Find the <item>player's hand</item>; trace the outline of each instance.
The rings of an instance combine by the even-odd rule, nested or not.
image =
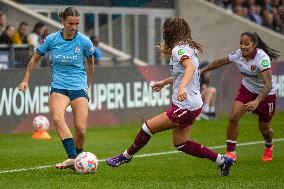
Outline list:
[[[183,101],[187,98],[187,94],[185,90],[185,87],[180,86],[177,94],[177,99],[181,102]]]
[[[24,81],[18,86],[18,90],[23,92],[27,90],[28,86],[28,82]]]
[[[258,107],[259,103],[259,101],[257,100],[253,100],[255,101],[251,101],[245,104],[245,110],[249,112],[253,111]]]
[[[160,81],[156,82],[151,86],[153,91],[158,92],[164,87],[164,85],[163,81]]]

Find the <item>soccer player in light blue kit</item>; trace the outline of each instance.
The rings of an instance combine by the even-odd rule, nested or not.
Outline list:
[[[63,29],[47,36],[43,44],[38,47],[35,54],[32,57],[27,68],[23,81],[19,86],[19,91],[25,91],[28,87],[28,83],[30,79],[32,71],[36,66],[42,57],[48,52],[50,52],[52,61],[51,64],[52,71],[50,96],[49,101],[49,105],[53,121],[58,134],[62,141],[64,147],[68,156],[66,160],[61,163],[56,164],[55,167],[61,169],[73,167],[76,156],[83,151],[83,147],[85,140],[85,132],[87,123],[88,109],[88,98],[87,89],[91,84],[94,71],[94,64],[93,55],[94,51],[92,42],[86,37],[77,31],[79,25],[80,17],[78,10],[73,7],[69,7],[60,13],[61,20],[64,27]],[[65,121],[64,114],[68,105],[71,105],[74,117],[74,124],[75,128],[74,139],[70,130]],[[86,66],[87,72],[85,69]]]

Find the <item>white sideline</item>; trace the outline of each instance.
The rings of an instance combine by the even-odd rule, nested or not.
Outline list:
[[[53,167],[53,165],[49,165],[45,166],[41,166],[35,167],[25,168],[10,170],[0,171],[0,174],[5,173],[9,173],[18,172],[34,170],[43,169]],[[178,151],[174,150],[176,151],[171,151],[156,153],[144,154],[133,156],[136,158],[144,157],[155,156],[170,154],[178,153],[181,151]],[[240,146],[246,146],[259,144],[263,144],[265,142],[263,141],[252,141],[254,142],[241,143],[237,144],[238,148]],[[219,146],[210,147],[208,148],[214,149],[225,148],[226,146],[227,145],[223,145]],[[272,141],[277,142],[284,141],[284,138],[278,138],[280,139],[275,139]],[[107,159],[102,159],[98,162],[104,161]]]

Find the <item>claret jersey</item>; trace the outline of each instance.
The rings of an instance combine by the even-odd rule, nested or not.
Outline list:
[[[256,49],[256,52],[254,58],[248,61],[243,57],[240,49],[229,54],[229,61],[235,64],[240,71],[243,77],[242,82],[242,83],[247,89],[253,93],[258,94],[260,94],[264,86],[264,83],[261,76],[261,72],[265,70],[271,69],[271,65],[269,56],[261,49]],[[270,95],[276,94],[277,91],[275,85],[273,78],[272,80],[272,88],[269,94]]]
[[[36,49],[37,53],[43,56],[49,51],[51,55],[51,67],[52,71],[51,82],[51,87],[59,89],[75,90],[79,90],[83,89],[87,87],[87,77],[84,65],[85,58],[89,58],[93,55],[94,51],[92,42],[85,36],[78,32],[75,35],[73,39],[64,39],[62,31],[58,31],[47,36],[43,44]]]
[[[173,90],[172,101],[173,103],[181,108],[190,110],[194,110],[198,109],[202,107],[203,103],[200,92],[199,74],[198,69],[199,64],[197,56],[197,50],[193,48],[188,45],[176,45],[172,50],[172,56],[171,56],[169,65],[170,67],[170,71],[173,78]],[[182,102],[178,101],[177,96],[178,90],[184,75],[185,68],[184,67],[181,63],[184,59],[191,59],[192,64],[195,66],[195,71],[193,76],[186,87],[187,98]]]

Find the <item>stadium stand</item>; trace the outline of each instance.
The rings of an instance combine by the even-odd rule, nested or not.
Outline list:
[[[36,23],[41,22],[45,23],[49,32],[50,33],[62,28],[61,24],[56,21],[36,12],[25,6],[19,4],[15,2],[7,0],[2,0],[0,3],[0,10],[2,15],[7,15],[7,22],[9,25],[16,26],[22,21],[16,18],[28,18],[24,20],[33,27]],[[114,62],[118,63],[115,65],[129,65],[133,64],[140,65],[147,65],[146,63],[136,58],[131,55],[118,50],[113,47],[101,42],[100,47],[104,52],[105,56],[102,61],[104,61],[104,66],[112,66]],[[22,66],[16,66],[16,64],[21,65],[14,61],[18,55],[17,50],[18,49],[24,50],[26,52],[20,54],[21,57],[24,56],[23,60],[28,60],[32,52],[31,50],[32,48],[26,45],[15,45],[11,46],[3,45],[0,48],[5,49],[0,53],[1,61],[6,60],[3,62],[9,62],[8,67],[7,65],[1,66],[1,69],[4,69],[16,67],[25,67],[27,63],[22,60]]]
[[[226,10],[231,13],[237,14],[238,15],[249,20],[272,30],[279,33],[284,34],[284,28],[283,17],[282,13],[284,8],[284,1],[276,0],[265,0],[267,1],[259,0],[232,0],[234,1],[226,0],[206,0],[217,5],[224,8]]]
[[[256,24],[246,22],[249,18],[237,16],[242,14],[249,15],[249,10],[245,8],[248,7],[248,1],[235,1],[237,2],[243,2],[237,6],[230,1],[220,0],[216,0],[209,3],[203,0],[191,1],[169,1],[163,4],[161,0],[149,0],[133,3],[128,3],[125,1],[105,1],[100,4],[99,1],[94,1],[81,5],[82,1],[76,1],[68,2],[76,5],[77,3],[81,14],[85,16],[81,20],[82,25],[80,31],[90,36],[94,34],[98,36],[101,40],[100,47],[104,52],[105,57],[102,60],[102,65],[111,66],[115,63],[128,65],[132,63],[140,65],[146,65],[146,63],[151,65],[160,64],[165,65],[166,61],[160,58],[155,45],[163,39],[159,34],[163,21],[168,17],[176,14],[175,11],[180,11],[183,16],[188,19],[191,24],[194,25],[193,36],[199,38],[206,49],[205,59],[211,60],[219,56],[224,56],[225,54],[220,55],[220,52],[215,52],[216,48],[212,48],[215,44],[216,39],[221,38],[215,36],[220,30],[225,31],[224,28],[228,29],[229,20],[225,17],[219,20],[218,16],[224,15],[229,16],[231,22],[237,23],[232,36],[225,34],[221,41],[226,41],[224,48],[229,50],[235,47],[233,44],[238,44],[233,40],[243,31],[250,29],[262,33],[269,33],[272,43],[283,39],[282,35],[280,36],[275,33],[266,32],[265,27],[255,27]],[[2,0],[0,10],[5,14],[9,14],[7,19],[10,25],[17,26],[21,20],[12,18],[22,18],[28,14],[28,23],[31,29],[38,21],[45,22],[50,33],[62,27],[56,20],[58,20],[57,13],[61,8],[65,6],[59,5],[61,1],[31,1],[33,0],[17,1],[24,4],[14,3],[16,1]],[[273,25],[271,25],[271,16],[268,12],[263,26],[265,26],[279,32],[280,26],[273,29]],[[206,10],[212,17],[205,16],[205,20],[195,19],[203,17],[198,10]],[[215,25],[219,22],[225,22],[221,29]],[[250,17],[259,21],[265,19],[256,16],[256,18]],[[278,3],[279,12],[281,12],[282,3]],[[211,33],[198,31],[202,30],[206,30],[210,29]],[[211,3],[224,7],[219,9]],[[255,5],[260,6],[259,1],[255,1]],[[275,8],[274,4],[270,3],[273,5],[271,9]],[[232,10],[237,14],[231,14]],[[156,10],[155,7],[162,7]],[[96,5],[94,6],[84,6],[86,5]],[[122,8],[124,7],[134,7],[132,8]],[[183,12],[185,8],[188,12]],[[144,7],[139,9],[137,6]],[[139,49],[146,49],[142,51]],[[199,20],[199,22],[194,21]]]

